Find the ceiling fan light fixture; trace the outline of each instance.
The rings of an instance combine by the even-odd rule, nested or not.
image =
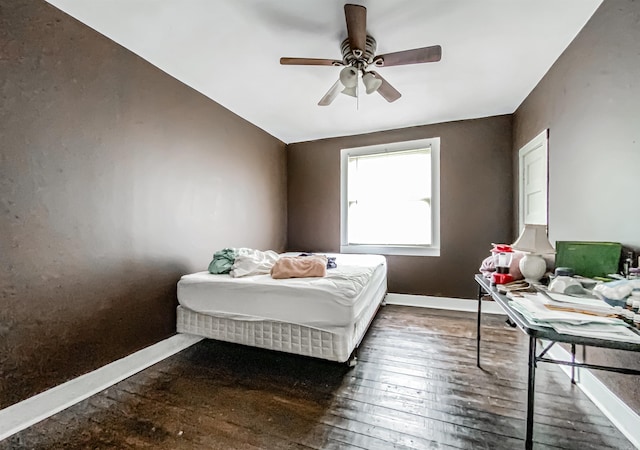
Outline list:
[[[357,91],[356,86],[352,86],[354,87],[345,87],[341,92],[346,95],[352,96],[353,97],[357,97]]]
[[[382,80],[377,78],[376,78],[374,74],[370,72],[366,72],[362,79],[366,89],[366,94],[370,94],[375,92],[379,89],[382,84]]]
[[[358,74],[357,70],[353,67],[349,66],[342,69],[339,76],[340,82],[347,88],[353,88],[357,85],[358,79]]]
[[[367,95],[377,91],[389,104],[396,101],[403,95],[387,81],[376,71],[370,70],[376,68],[427,63],[440,61],[442,56],[442,46],[436,45],[393,52],[384,54],[376,54],[377,44],[375,39],[367,33],[367,11],[365,6],[354,4],[345,4],[344,9],[347,32],[347,36],[340,45],[343,60],[320,58],[310,58],[286,57],[280,58],[280,64],[285,65],[320,66],[342,66],[338,79],[317,105],[324,106],[331,104],[341,93],[358,98],[359,91],[359,78],[362,77]]]

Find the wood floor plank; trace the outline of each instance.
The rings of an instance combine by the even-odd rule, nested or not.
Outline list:
[[[436,407],[430,405],[436,405],[453,414],[455,409],[482,411],[488,411],[496,415],[518,419],[525,418],[526,404],[516,404],[510,401],[499,402],[494,399],[488,402],[485,396],[455,395],[408,390],[401,390],[385,385],[365,380],[354,379],[346,387],[347,392],[364,392],[368,397],[385,402],[389,399],[402,403],[407,409],[416,408]],[[587,415],[581,410],[562,408],[547,408],[543,406],[536,409],[536,421],[553,425],[564,424],[564,427],[581,431],[602,433],[616,433],[616,429],[606,418],[597,414]]]
[[[386,449],[390,441],[404,445],[413,445],[419,443],[418,449],[426,446],[431,446],[437,442],[420,435],[406,433],[393,423],[388,421],[386,416],[376,415],[367,410],[361,418],[353,417],[353,411],[344,409],[339,393],[328,405],[321,405],[320,410],[330,414],[320,420],[333,426],[342,426],[359,434],[368,433],[373,437],[386,436]],[[438,435],[441,443],[446,443],[470,444],[478,442],[476,438],[470,440],[465,437],[460,437],[446,425],[438,433],[434,426],[431,434]],[[233,401],[234,393],[225,393],[224,399],[217,399],[213,400],[209,398],[203,400],[204,404],[210,401],[218,407],[222,401]],[[208,392],[217,384],[213,375],[211,378],[202,380],[203,385],[201,389]],[[303,408],[299,403],[296,408],[299,415]],[[175,400],[181,398],[176,394]],[[385,427],[385,423],[393,425]],[[204,388],[208,385],[212,388]],[[267,388],[267,392],[273,391]]]
[[[178,382],[164,388],[161,394],[152,393],[148,401],[171,405],[177,403],[187,405],[200,414],[209,415],[217,419],[244,426],[258,432],[283,437],[313,448],[323,449],[331,441],[369,449],[405,448],[401,446],[390,447],[388,441],[371,439],[361,433],[349,433],[342,429],[323,426],[327,421],[322,418],[326,413],[326,406],[294,397],[278,397],[269,390],[252,389],[253,393],[250,404],[243,403],[245,391],[233,385],[229,386],[221,385],[213,378],[202,378],[199,383],[199,398],[192,398],[184,389],[192,389],[193,385],[188,382],[184,387]]]
[[[527,385],[523,383],[510,384],[498,382],[494,383],[488,382],[487,378],[482,376],[452,376],[437,369],[431,369],[423,371],[404,370],[397,365],[388,365],[364,360],[362,365],[356,368],[355,375],[359,377],[415,389],[421,392],[427,391],[431,388],[439,388],[445,391],[449,390],[464,391],[471,394],[489,395],[493,398],[500,398],[517,402],[525,402],[527,397],[522,394]],[[546,389],[543,380],[540,388],[535,392],[540,398],[553,397],[555,404],[581,406],[591,404],[587,398],[577,398],[571,395],[570,385],[566,386],[564,392]],[[558,381],[563,382],[567,380],[563,375],[559,380],[554,380],[552,384],[561,385]],[[476,373],[482,372],[476,369]],[[545,381],[549,379],[545,377]]]
[[[416,423],[420,424],[425,420],[441,421],[450,423],[476,431],[489,430],[494,434],[517,439],[521,436],[521,431],[525,426],[525,417],[515,418],[490,412],[468,408],[446,408],[441,402],[434,402],[413,408],[404,401],[394,401],[387,397],[382,401],[377,402],[370,400],[371,397],[356,394],[352,395],[342,393],[341,398],[348,404],[363,410],[377,411],[378,415],[387,415],[408,423]],[[623,445],[626,440],[611,438],[606,434],[600,434],[599,430],[594,427],[590,429],[577,429],[558,422],[547,423],[536,421],[536,428],[539,441],[551,445],[566,444],[566,435],[568,430],[577,432],[572,440],[576,443],[581,442],[581,448],[600,448],[600,441],[606,440],[608,444]],[[608,433],[614,430],[609,428]]]
[[[526,365],[528,341],[522,332],[506,326],[502,316],[483,316],[482,370],[476,367],[476,314],[397,306],[382,307],[358,351],[359,364],[352,369],[340,364],[215,341],[205,340],[0,443],[0,449],[86,449],[284,449],[288,450],[355,449],[379,450],[466,449],[522,449],[526,414]],[[537,372],[537,382],[534,449],[629,449],[634,448],[578,389],[572,386],[557,367],[541,364]]]

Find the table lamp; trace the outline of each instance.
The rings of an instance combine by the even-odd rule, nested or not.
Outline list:
[[[511,247],[514,249],[525,253],[519,264],[520,270],[526,281],[530,283],[538,283],[546,271],[546,262],[541,255],[555,253],[555,249],[551,245],[547,236],[546,225],[525,224],[523,231],[516,241]]]

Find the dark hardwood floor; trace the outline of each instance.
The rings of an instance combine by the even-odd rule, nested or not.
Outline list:
[[[121,449],[140,448],[163,449],[420,449],[437,448],[514,449],[523,448],[526,402],[526,335],[505,326],[503,315],[483,317],[483,371],[475,367],[475,314],[395,306],[382,307],[360,348],[358,365],[352,369],[334,363],[206,340],[0,443],[0,449],[30,448],[39,449]],[[630,449],[634,448],[556,366],[541,364],[537,374],[535,448],[594,449]]]

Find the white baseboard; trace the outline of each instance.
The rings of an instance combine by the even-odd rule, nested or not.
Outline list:
[[[404,294],[388,293],[385,299],[387,304],[409,306],[460,311],[477,312],[477,299],[467,299],[429,296]],[[482,301],[482,313],[497,314],[504,314],[504,312],[497,303],[490,301]]]
[[[640,449],[640,415],[637,414],[587,369],[583,368],[575,368],[575,374],[576,384],[593,402],[614,425],[636,448]],[[555,345],[550,349],[549,354],[552,358],[560,360],[570,361],[571,354],[562,347]],[[560,365],[561,368],[570,378],[571,374],[571,366]]]
[[[97,393],[198,342],[204,338],[185,334],[178,334],[104,366],[96,370],[71,380],[25,400],[0,410],[0,441],[77,403]]]

